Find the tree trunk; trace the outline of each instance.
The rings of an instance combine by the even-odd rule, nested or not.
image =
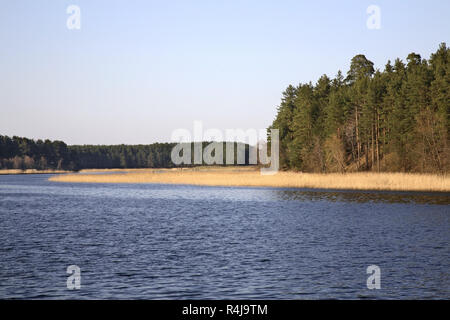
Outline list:
[[[366,169],[368,172],[369,168],[369,151],[370,143],[370,139],[371,138],[367,137],[366,147],[365,150],[366,165]]]
[[[374,123],[371,127],[371,140],[372,138],[371,145],[371,168],[373,171],[373,167],[375,162],[375,149],[374,151],[375,146],[374,139],[375,141],[374,134],[374,125],[375,125]]]
[[[379,114],[377,110],[377,116],[376,133],[376,149],[377,167],[377,172],[380,172],[380,156],[379,139]]]
[[[356,134],[357,152],[357,167],[359,171],[360,166],[361,148],[361,146],[359,138],[359,132],[358,113],[358,106],[356,106],[355,113],[355,118]]]

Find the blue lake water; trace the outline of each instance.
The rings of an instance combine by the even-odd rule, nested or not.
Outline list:
[[[49,175],[13,175],[0,177],[0,298],[59,299],[362,299],[450,299],[450,193],[433,193],[320,191],[292,189],[215,187],[139,184],[79,184],[48,182]],[[381,290],[369,290],[366,285],[368,265],[378,265],[381,270]],[[78,265],[81,270],[81,289],[67,290],[68,265]]]

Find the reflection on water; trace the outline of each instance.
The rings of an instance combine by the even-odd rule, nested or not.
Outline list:
[[[322,191],[291,189],[135,184],[87,184],[47,182],[48,175],[0,176],[0,298],[29,298],[106,299],[110,298],[177,299],[235,299],[374,298],[414,298],[450,299],[450,223],[449,194],[439,193]],[[73,264],[81,268],[82,290],[69,291],[66,287],[66,267]],[[368,290],[366,268],[374,263],[381,268],[382,290]]]
[[[369,202],[392,203],[406,203],[427,204],[450,205],[450,193],[428,192],[406,192],[384,191],[353,191],[337,190],[333,191],[327,190],[306,190],[283,189],[275,191],[282,200],[295,200],[306,201],[323,200],[335,202],[343,202],[341,201],[362,203]]]

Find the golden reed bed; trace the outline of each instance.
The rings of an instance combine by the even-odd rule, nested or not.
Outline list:
[[[244,169],[240,168],[236,169],[228,168],[220,169],[214,168],[206,169],[198,168],[190,169],[133,170],[127,173],[125,169],[122,173],[94,174],[73,174],[53,176],[48,180],[60,182],[99,183],[145,183],[180,184],[219,186],[240,186],[263,187],[304,188],[357,190],[385,190],[408,191],[429,191],[450,192],[450,176],[445,176],[422,174],[392,173],[358,173],[336,174],[317,174],[290,172],[280,172],[271,176],[263,176],[256,168]],[[118,170],[111,170],[112,173]]]

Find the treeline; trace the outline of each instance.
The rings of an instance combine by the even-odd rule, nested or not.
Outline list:
[[[291,85],[284,91],[277,115],[271,127],[280,130],[280,164],[282,168],[310,172],[388,171],[415,172],[434,172],[449,173],[450,83],[450,51],[444,42],[428,61],[415,53],[409,54],[405,63],[397,58],[393,64],[389,60],[383,71],[374,70],[374,64],[363,55],[357,55],[351,61],[351,65],[346,77],[339,71],[333,80],[324,75],[314,84],[301,84],[296,87]]]
[[[15,136],[11,138],[7,136],[0,135],[0,169],[36,169],[40,170],[53,169],[71,169],[76,167],[75,163],[71,160],[71,152],[66,144],[61,141],[40,140],[34,141],[35,140]]]
[[[75,169],[96,168],[170,168],[174,166],[171,160],[171,151],[175,144],[173,143],[156,143],[148,145],[120,145],[98,146],[94,145],[70,146],[71,156],[72,161],[77,165]]]
[[[63,141],[36,140],[15,136],[11,138],[7,136],[0,135],[0,169],[33,169],[44,170],[48,169],[65,170],[77,170],[91,168],[97,169],[110,168],[170,168],[175,167],[171,159],[171,152],[176,143],[157,143],[146,145],[80,145],[68,146]],[[244,144],[245,154],[245,164],[249,164],[249,146]],[[234,143],[235,152],[234,157],[236,163],[238,143]],[[223,152],[224,164],[226,159],[226,149],[224,144]],[[209,143],[203,142],[203,150]],[[194,152],[192,152],[192,160],[194,156]],[[182,166],[190,166],[188,163]],[[191,148],[193,151],[193,144]]]

